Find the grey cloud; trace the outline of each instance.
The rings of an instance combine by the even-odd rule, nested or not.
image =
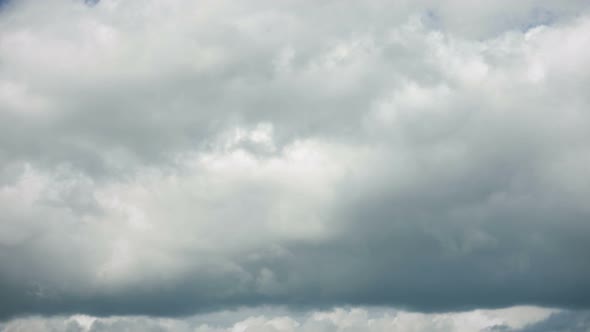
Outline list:
[[[588,109],[590,19],[586,1],[498,3],[464,7],[460,0],[443,5],[427,1],[403,5],[378,2],[276,2],[101,1],[92,6],[57,0],[44,2],[22,1],[1,13],[0,32],[0,317],[33,314],[66,314],[175,316],[250,305],[277,304],[300,308],[326,308],[336,305],[390,305],[429,312],[529,304],[569,308],[588,308],[590,296],[588,177],[590,131]]]
[[[91,10],[55,2],[41,5],[25,1],[20,19],[5,23],[4,54],[6,89],[13,98],[29,99],[32,105],[22,105],[22,101],[12,100],[12,107],[55,109],[56,113],[37,118],[17,113],[5,114],[3,133],[3,159],[39,159],[54,164],[66,160],[76,166],[97,171],[113,168],[116,173],[130,164],[144,164],[155,158],[161,161],[177,151],[201,145],[220,127],[236,121],[272,121],[285,126],[279,133],[294,135],[320,135],[332,127],[347,135],[356,131],[359,117],[375,98],[408,77],[412,80],[441,80],[439,68],[429,68],[428,61],[413,61],[425,57],[424,49],[437,45],[429,45],[420,33],[393,43],[384,35],[394,26],[406,21],[409,14],[424,16],[423,12],[414,6],[388,8],[378,2],[374,7],[355,4],[350,8],[329,1],[311,11],[306,4],[289,4],[267,9],[242,5],[232,9],[225,3],[212,5],[210,16],[191,19],[190,10],[198,12],[202,9],[194,5],[182,16],[180,3],[166,7],[156,5],[118,4],[108,1]],[[470,15],[446,13],[460,17],[507,11],[511,8],[499,4],[485,8],[472,7]],[[57,25],[51,18],[37,18],[45,10],[58,11],[69,18]],[[329,28],[322,22],[333,11],[342,13]],[[137,13],[135,21],[145,29],[134,28],[131,22],[122,22],[130,12]],[[106,154],[121,154],[120,164],[110,165]],[[519,5],[518,11],[536,11],[537,6]],[[572,11],[573,2],[556,11]],[[497,21],[494,16],[483,20],[489,23]],[[28,27],[29,20],[38,19],[34,26]],[[172,20],[176,26],[172,31],[167,20]],[[460,11],[456,4],[448,9]],[[43,48],[43,52],[35,52],[35,47]],[[344,121],[330,121],[336,116]]]
[[[546,319],[535,323],[530,324],[523,328],[515,331],[530,332],[544,332],[548,331],[565,332],[580,332],[587,331],[590,324],[590,314],[586,311],[564,311],[566,312],[555,313]]]

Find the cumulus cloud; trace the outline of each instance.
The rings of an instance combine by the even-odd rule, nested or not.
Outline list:
[[[3,3],[0,23],[0,317],[34,314],[142,315],[177,316],[244,306],[271,305],[318,309],[346,305],[384,305],[429,312],[526,305],[575,308],[590,307],[590,226],[589,219],[590,119],[587,89],[590,83],[590,13],[587,1],[498,1],[490,4],[426,1],[408,3],[333,1],[117,1],[22,0]],[[292,318],[278,321],[277,329],[308,324]],[[267,318],[252,318],[253,324],[269,325]],[[99,319],[95,325],[128,323]],[[69,319],[67,328],[80,328]],[[151,318],[140,324],[157,324]]]
[[[577,326],[576,320],[587,319],[586,313],[570,312],[530,307],[515,307],[499,310],[480,310],[456,313],[436,314],[428,314],[372,308],[338,308],[333,310],[302,313],[296,315],[276,309],[262,308],[256,316],[247,316],[252,313],[244,309],[232,312],[221,312],[214,314],[193,316],[180,319],[137,317],[119,317],[101,318],[89,316],[77,315],[66,317],[16,319],[1,326],[4,331],[9,332],[33,329],[40,332],[63,331],[97,332],[102,331],[182,331],[205,332],[325,332],[348,331],[373,332],[389,331],[440,332],[529,331],[546,331],[533,329],[539,326],[554,326],[551,331],[564,332]],[[573,319],[569,323],[555,324],[555,320],[566,321],[562,317]]]

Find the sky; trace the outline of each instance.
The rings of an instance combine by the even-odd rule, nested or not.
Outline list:
[[[87,331],[300,332],[455,331],[590,332],[590,60],[590,3],[586,0],[448,1],[256,0],[0,0],[0,331]]]

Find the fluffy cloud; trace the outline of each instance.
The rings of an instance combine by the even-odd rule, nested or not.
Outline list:
[[[182,315],[246,305],[280,304],[298,308],[322,308],[335,305],[392,305],[429,312],[529,304],[570,308],[590,306],[590,229],[589,216],[590,118],[587,88],[590,84],[590,14],[587,1],[497,3],[466,6],[464,1],[404,3],[312,1],[129,1],[103,0],[99,2],[22,0],[4,3],[0,16],[0,317],[29,314],[152,315]],[[297,321],[278,320],[282,327]],[[269,324],[264,317],[251,324]]]
[[[358,331],[366,332],[403,331],[421,332],[426,331],[448,332],[521,331],[546,331],[541,326],[551,326],[555,332],[575,331],[578,323],[588,319],[587,313],[561,311],[529,307],[514,307],[500,310],[479,310],[467,312],[440,314],[427,314],[371,308],[340,308],[329,311],[302,313],[295,315],[274,308],[261,308],[265,315],[247,316],[252,313],[244,309],[233,312],[221,312],[214,314],[195,316],[179,319],[171,319],[140,317],[119,317],[101,318],[79,315],[64,317],[15,319],[0,327],[7,332],[33,330],[41,332],[62,331],[96,332],[101,331],[177,331],[210,332],[315,332]]]

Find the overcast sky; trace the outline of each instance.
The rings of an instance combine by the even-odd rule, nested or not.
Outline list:
[[[0,0],[0,331],[197,331],[202,332],[469,331],[590,331],[590,4],[589,0],[406,1],[358,0]]]

